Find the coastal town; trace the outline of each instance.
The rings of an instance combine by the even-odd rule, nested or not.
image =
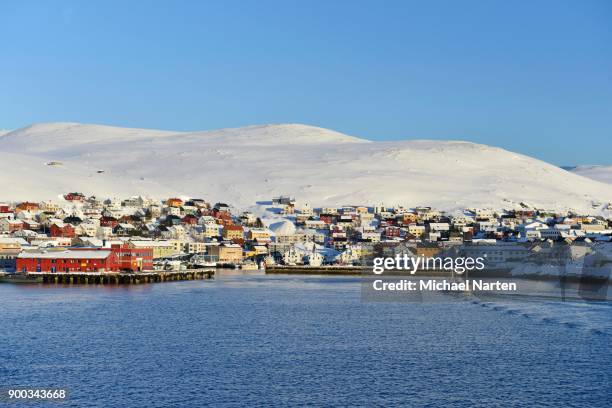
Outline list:
[[[70,273],[108,274],[123,272],[135,274],[156,271],[176,271],[220,267],[254,270],[277,267],[332,268],[363,266],[374,256],[393,256],[399,254],[424,257],[433,257],[459,248],[464,255],[486,257],[489,268],[532,268],[545,253],[551,259],[557,257],[563,247],[570,260],[580,260],[582,269],[589,254],[598,253],[597,262],[609,271],[612,242],[612,219],[529,207],[503,211],[480,208],[471,208],[449,214],[430,207],[405,208],[401,206],[388,207],[381,204],[371,206],[312,207],[305,203],[298,205],[293,197],[280,196],[261,202],[244,212],[222,202],[212,203],[203,199],[174,197],[159,200],[138,196],[122,199],[96,197],[72,191],[55,200],[0,203],[0,271],[7,274]]]

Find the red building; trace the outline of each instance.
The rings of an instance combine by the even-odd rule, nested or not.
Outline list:
[[[38,230],[40,227],[39,223],[36,222],[32,220],[23,220],[23,229],[30,230]]]
[[[119,271],[138,271],[153,270],[153,247],[133,248],[126,244],[119,245],[118,243],[111,246],[111,250],[116,254],[116,265]]]
[[[50,228],[50,233],[51,237],[58,237],[75,238],[75,230],[73,226],[68,223],[53,223]]]
[[[327,224],[333,224],[335,221],[337,217],[333,214],[320,214],[319,219]]]
[[[394,226],[387,226],[385,230],[385,236],[388,237],[400,237],[401,231],[402,230],[398,227]]]
[[[10,206],[6,204],[0,204],[0,213],[10,213]]]
[[[1,223],[5,224],[5,229],[8,233],[12,233],[18,231],[20,231],[24,229],[24,225],[22,221],[20,220],[7,219],[3,219]]]
[[[64,195],[64,199],[68,201],[83,201],[85,197],[82,193],[74,192],[72,192]]]
[[[100,218],[100,226],[103,227],[108,227],[115,228],[119,223],[120,222],[116,219],[117,218],[104,216]]]
[[[49,272],[53,273],[58,272],[64,273],[75,272],[107,272],[118,271],[116,259],[116,254],[109,250],[100,250],[96,249],[84,250],[78,250],[70,249],[60,251],[56,250],[50,251],[33,252],[25,251],[19,254],[16,261],[16,270],[19,272]]]
[[[72,248],[64,250],[34,251],[36,252],[25,251],[19,254],[16,261],[16,270],[20,272],[59,272],[63,273],[76,272],[118,272],[122,271],[133,272],[153,270],[153,248],[131,248],[126,244],[122,245],[113,245],[109,248]]]
[[[198,217],[194,216],[196,215],[188,214],[181,219],[181,223],[191,225],[197,225],[198,221]]]

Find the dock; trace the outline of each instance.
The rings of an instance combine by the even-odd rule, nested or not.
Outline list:
[[[304,265],[267,265],[265,268],[265,274],[292,274],[315,275],[351,275],[376,276],[372,270],[372,266],[331,265],[314,266]],[[430,269],[428,270],[418,270],[415,275],[407,271],[397,270],[387,270],[384,272],[385,276],[391,276],[444,277],[452,277],[451,271]]]
[[[324,275],[361,275],[371,273],[371,267],[363,266],[351,266],[329,265],[322,266],[294,265],[267,265],[265,268],[265,274],[301,274]]]
[[[34,283],[51,284],[74,285],[124,285],[145,284],[176,281],[198,280],[211,279],[215,276],[215,269],[189,269],[191,270],[173,271],[152,271],[133,273],[126,273],[122,272],[112,273],[78,272],[60,273],[62,272],[35,272],[24,274],[10,274],[0,277],[0,281],[10,283]]]

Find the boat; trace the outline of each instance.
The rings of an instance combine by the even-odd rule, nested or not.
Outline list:
[[[242,264],[241,264],[240,268],[243,270],[258,270],[259,268],[257,264],[253,262],[246,262]]]
[[[215,257],[207,255],[203,255],[197,254],[199,255],[195,255],[191,258],[190,263],[196,268],[213,268],[217,266],[217,257]]]
[[[217,268],[228,269],[238,269],[238,265],[237,265],[234,263],[217,263],[216,266]]]
[[[217,262],[197,262],[192,264],[194,268],[214,268],[217,266]]]

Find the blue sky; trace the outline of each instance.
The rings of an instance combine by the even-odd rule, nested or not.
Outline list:
[[[349,1],[131,1],[0,1],[0,128],[13,129],[37,122],[68,121],[163,129],[198,130],[266,123],[303,123],[316,125],[375,140],[420,139],[461,139],[500,146],[559,164],[612,164],[612,2],[608,1]]]

